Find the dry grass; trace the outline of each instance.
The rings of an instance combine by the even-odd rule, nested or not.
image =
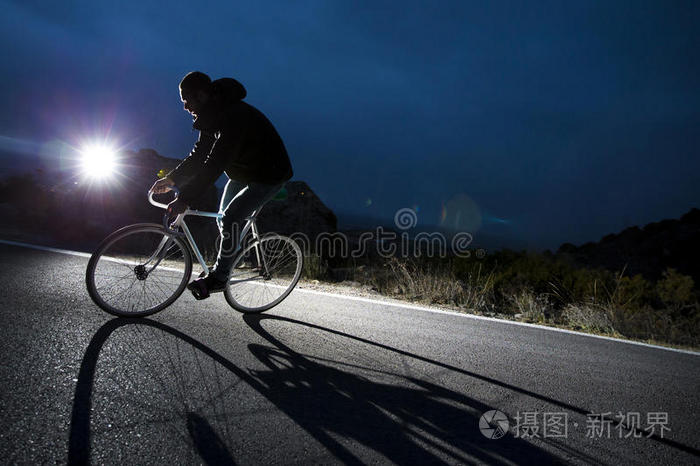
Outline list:
[[[332,275],[333,270],[316,254],[305,258],[304,278],[324,280],[350,280],[373,289],[383,295],[420,303],[443,305],[457,310],[567,328],[579,331],[693,348],[700,346],[700,311],[691,307],[672,309],[656,309],[644,303],[642,280],[625,277],[622,272],[606,283],[593,273],[590,281],[580,280],[578,292],[563,285],[563,281],[551,280],[537,290],[522,280],[498,274],[499,269],[478,262],[460,267],[458,276],[450,260],[391,259],[370,261],[360,266],[354,263],[343,268],[342,279]],[[579,292],[582,283],[590,290],[585,293]]]
[[[326,278],[328,270],[328,267],[325,261],[317,254],[313,253],[308,253],[304,257],[302,272],[302,277],[306,279],[312,280],[316,279],[320,280]]]
[[[483,311],[491,305],[493,288],[493,275],[489,273],[483,274],[480,266],[475,272],[468,275],[466,281],[458,279],[451,270],[449,263],[432,263],[401,260],[392,257],[381,267],[373,267],[362,277],[365,283],[385,295],[431,304],[449,305],[474,311]]]
[[[564,309],[562,313],[562,321],[571,329],[594,333],[609,334],[617,334],[610,316],[610,312],[603,307],[592,304],[568,304]]]
[[[527,289],[523,289],[512,293],[509,297],[512,305],[517,312],[516,316],[521,317],[525,322],[544,323],[548,320],[546,317],[550,308],[548,296],[544,294],[537,294]]]

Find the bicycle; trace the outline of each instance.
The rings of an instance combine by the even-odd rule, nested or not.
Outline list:
[[[171,305],[184,291],[192,275],[192,253],[206,274],[209,269],[185,221],[186,215],[220,219],[220,213],[188,209],[171,222],[166,211],[162,226],[154,223],[138,223],[121,228],[108,236],[100,243],[88,262],[86,273],[86,284],[90,297],[104,311],[118,316],[141,317],[156,313]],[[303,256],[299,245],[289,237],[277,234],[259,235],[256,223],[260,208],[248,217],[240,235],[239,247],[224,292],[225,299],[232,308],[243,313],[260,313],[277,305],[289,295],[299,280],[303,265]],[[148,200],[154,206],[167,210],[167,204],[153,200],[153,193],[149,191]]]

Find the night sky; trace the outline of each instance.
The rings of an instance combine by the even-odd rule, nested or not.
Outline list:
[[[427,1],[201,2],[25,1],[0,3],[1,87],[0,142],[5,150],[59,140],[72,144],[85,138],[106,138],[132,149],[153,148],[165,156],[184,158],[197,137],[178,97],[178,82],[189,70],[202,70],[214,78],[233,76],[248,88],[248,101],[269,116],[286,143],[298,180],[304,180],[338,216],[342,227],[353,225],[363,218],[390,223],[398,208],[415,208],[421,225],[467,231],[510,247],[555,248],[562,242],[582,243],[629,226],[676,217],[700,203],[700,2],[696,1]]]

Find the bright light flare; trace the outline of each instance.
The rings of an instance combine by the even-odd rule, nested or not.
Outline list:
[[[81,163],[83,172],[87,177],[101,179],[108,177],[115,172],[117,164],[117,158],[116,151],[111,147],[103,145],[91,145],[84,148],[80,151],[81,155]]]

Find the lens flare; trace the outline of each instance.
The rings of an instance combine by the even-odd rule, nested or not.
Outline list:
[[[464,193],[459,193],[442,206],[441,219],[441,226],[450,230],[457,231],[464,231],[473,233],[479,230],[482,225],[482,214],[479,206],[474,200]]]
[[[82,170],[85,175],[91,178],[95,178],[100,179],[105,178],[114,173],[116,166],[116,153],[114,149],[108,146],[102,145],[90,145],[81,150],[81,158]]]

